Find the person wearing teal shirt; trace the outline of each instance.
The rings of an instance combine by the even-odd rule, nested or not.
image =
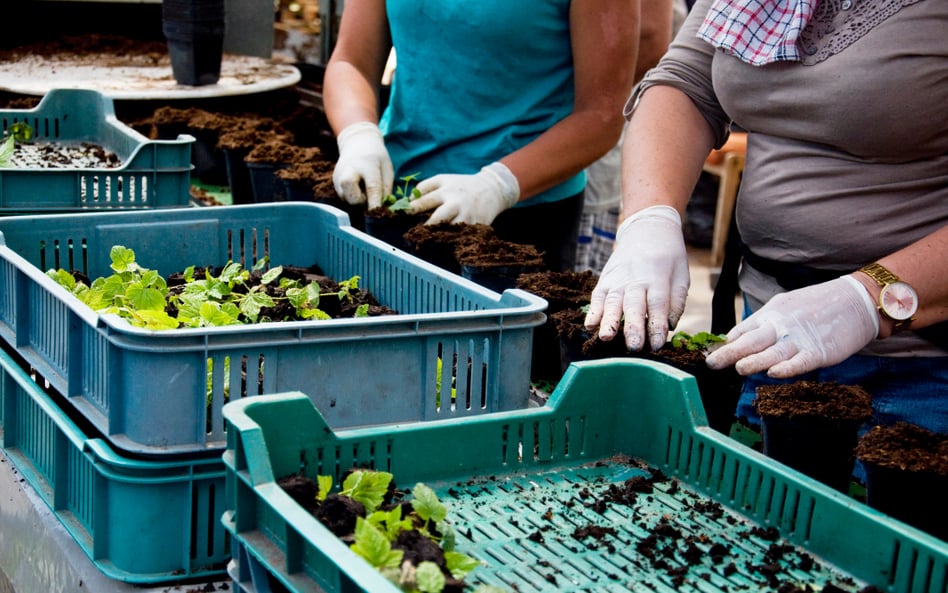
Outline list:
[[[482,0],[476,3],[446,0],[346,0],[337,40],[324,76],[324,105],[340,149],[334,176],[335,189],[346,202],[378,207],[397,179],[417,174],[420,197],[411,204],[414,212],[432,211],[427,224],[446,222],[491,224],[500,238],[534,245],[545,253],[550,269],[572,270],[587,167],[615,145],[623,127],[622,106],[627,95],[638,48],[639,0]],[[379,115],[379,87],[386,61],[393,46],[398,60],[387,108]]]

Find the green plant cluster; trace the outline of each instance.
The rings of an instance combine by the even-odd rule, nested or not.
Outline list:
[[[421,196],[420,191],[414,186],[419,178],[420,173],[416,173],[399,178],[401,183],[395,186],[394,192],[383,197],[381,205],[391,211],[396,212],[404,211],[408,210],[411,202]]]
[[[351,549],[404,591],[415,593],[441,593],[445,586],[445,578],[439,566],[431,561],[422,561],[415,567],[403,563],[403,550],[393,548],[392,544],[401,532],[416,530],[439,545],[444,552],[446,566],[455,579],[461,580],[480,565],[476,559],[454,550],[455,532],[447,520],[447,507],[441,503],[432,489],[423,483],[416,484],[412,491],[411,512],[403,517],[403,505],[396,505],[390,510],[382,510],[382,505],[393,478],[392,473],[369,470],[355,470],[346,477],[338,494],[357,500],[365,507],[366,517],[358,517]],[[332,476],[318,476],[319,500],[325,500],[332,488]],[[489,585],[476,588],[475,593],[502,593],[501,589]]]
[[[16,143],[21,142],[29,142],[33,137],[33,130],[31,126],[24,122],[15,122],[8,127],[6,138],[0,146],[0,168],[5,168],[10,166],[15,150]]]
[[[318,283],[305,283],[282,277],[282,266],[274,267],[263,273],[262,284],[247,285],[251,271],[234,262],[228,262],[216,277],[208,270],[203,279],[195,278],[195,266],[190,266],[184,271],[185,285],[180,294],[171,294],[165,280],[157,271],[140,266],[136,261],[134,250],[116,244],[110,251],[112,275],[95,279],[88,285],[76,279],[72,273],[63,269],[51,269],[45,273],[94,310],[101,313],[118,315],[134,326],[154,330],[223,326],[268,321],[261,317],[261,310],[276,305],[276,299],[265,291],[266,284],[277,283],[300,319],[330,319],[329,315],[319,308],[321,294]],[[358,288],[359,276],[340,282],[340,291],[331,293],[342,299],[351,297],[351,291]],[[368,316],[368,305],[360,305],[355,317]],[[262,270],[268,262],[266,257],[254,264],[253,271]],[[169,307],[177,312],[176,317],[167,313]]]
[[[685,332],[678,332],[672,336],[670,341],[672,346],[679,349],[683,348],[690,351],[707,350],[715,344],[727,342],[725,334],[714,334],[702,331],[693,335]]]

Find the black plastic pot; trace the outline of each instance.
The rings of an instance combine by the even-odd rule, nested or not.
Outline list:
[[[224,153],[227,176],[233,204],[249,204],[254,203],[254,193],[249,170],[245,158],[250,149],[243,148],[239,149],[233,148],[226,148],[222,151]]]
[[[306,181],[298,179],[283,179],[285,199],[287,201],[316,201],[313,190],[313,185],[311,181]]]
[[[820,482],[842,492],[848,493],[855,460],[854,452],[858,439],[858,430],[863,422],[814,416],[774,417],[762,415],[761,422],[764,454],[799,471]]]
[[[945,494],[948,490],[948,476],[924,471],[912,471],[863,462],[866,473],[866,488],[867,504],[871,507],[895,518],[918,528],[948,542],[948,515],[944,511]]]
[[[502,292],[507,289],[515,288],[520,274],[540,271],[543,266],[535,265],[504,265],[476,266],[461,263],[461,276],[497,292]]]
[[[364,217],[364,229],[367,234],[380,239],[406,252],[411,252],[405,240],[404,234],[415,225],[424,223],[427,219],[427,214],[418,215],[400,214],[393,216],[378,216],[365,212]]]
[[[217,133],[196,131],[191,134],[196,138],[192,148],[192,162],[194,166],[193,175],[204,183],[212,185],[228,185],[226,161],[222,150],[217,148]]]
[[[276,176],[276,172],[279,168],[286,167],[286,164],[282,164],[259,162],[247,162],[253,194],[253,202],[258,203],[281,202],[286,200],[286,190],[284,181]]]
[[[180,85],[199,86],[216,84],[220,77],[223,54],[223,45],[226,26],[224,0],[170,0],[162,2],[162,29],[167,42],[173,76]]]
[[[188,40],[168,38],[167,41],[173,76],[179,84],[190,86],[202,86],[215,84],[219,82],[223,52],[223,36],[194,38]]]

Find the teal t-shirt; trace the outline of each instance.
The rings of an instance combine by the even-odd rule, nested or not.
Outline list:
[[[442,173],[471,174],[527,144],[570,113],[574,102],[574,77],[569,25],[570,0],[479,0],[471,3],[452,0],[387,0],[387,11],[397,62],[388,106],[379,123],[395,168],[396,178],[417,173],[420,180]],[[517,205],[521,206],[562,199],[580,192],[586,184],[585,171],[565,182]]]

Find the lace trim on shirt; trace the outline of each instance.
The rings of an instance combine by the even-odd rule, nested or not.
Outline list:
[[[896,13],[902,8],[916,3],[921,0],[820,0],[814,14],[802,32],[798,42],[803,65],[814,65],[842,51],[861,38],[875,27]]]

